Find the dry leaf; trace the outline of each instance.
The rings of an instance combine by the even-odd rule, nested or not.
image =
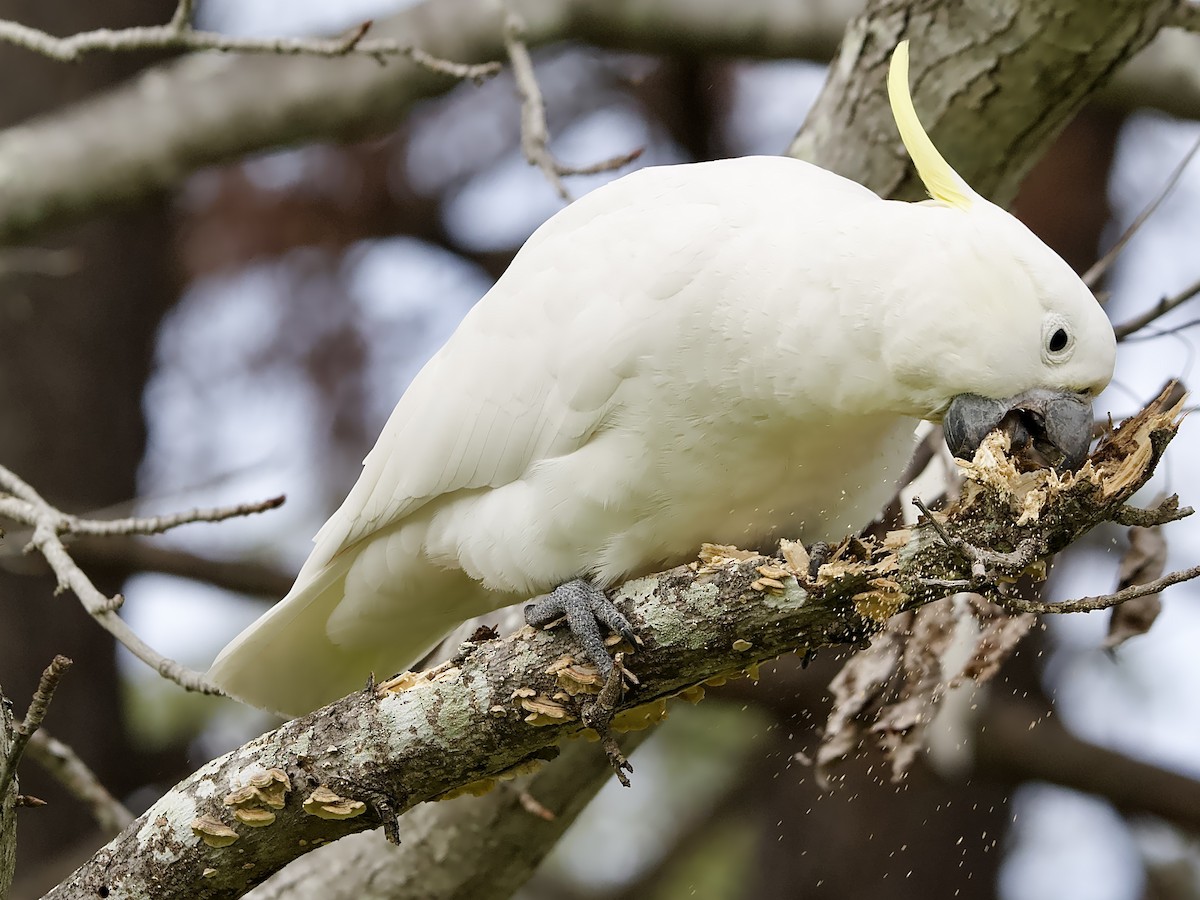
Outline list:
[[[981,627],[973,653],[952,681],[952,687],[969,680],[982,684],[990,680],[1009,657],[1036,621],[1035,614],[1025,613],[1013,615],[977,594],[968,594],[969,605]]]
[[[1152,581],[1162,576],[1165,570],[1167,558],[1167,543],[1159,527],[1133,527],[1128,530],[1129,547],[1120,564],[1118,590]],[[1146,633],[1150,629],[1161,610],[1161,599],[1157,593],[1129,600],[1113,609],[1104,646],[1109,649],[1119,646],[1130,638]]]
[[[953,643],[958,624],[959,610],[952,596],[919,608],[914,615],[910,634],[904,644],[900,667],[903,678],[897,698],[883,707],[870,730],[877,735],[892,766],[894,782],[900,780],[924,747],[925,726],[932,720],[950,679],[942,661]]]
[[[832,707],[816,757],[816,776],[821,787],[828,787],[831,763],[846,757],[861,744],[862,730],[859,720],[884,695],[896,672],[902,652],[902,620],[911,622],[911,613],[894,618],[889,626],[876,634],[868,647],[855,653],[843,666],[829,686],[833,699]]]

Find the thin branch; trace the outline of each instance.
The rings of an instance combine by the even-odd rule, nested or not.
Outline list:
[[[244,517],[275,509],[283,505],[286,499],[284,494],[261,501],[211,508],[199,508],[175,514],[151,517],[133,517],[115,520],[99,521],[63,515],[62,531],[80,536],[145,535],[159,534],[182,525],[200,522],[221,522],[231,518]]]
[[[43,729],[31,735],[26,751],[27,757],[37,763],[71,793],[75,797],[86,805],[99,826],[110,837],[119,833],[134,820],[132,813],[106,789],[95,774],[69,745],[53,737]]]
[[[1145,312],[1114,328],[1118,341],[1124,340],[1173,310],[1200,294],[1200,279],[1174,296],[1161,298],[1155,305]]]
[[[1186,518],[1194,514],[1193,507],[1179,507],[1178,496],[1173,494],[1154,507],[1146,509],[1126,505],[1118,509],[1113,516],[1112,521],[1123,526],[1148,528],[1158,526]]]
[[[504,0],[502,34],[521,102],[521,147],[526,160],[540,169],[563,201],[569,201],[571,197],[562,180],[563,176],[595,174],[619,169],[637,159],[643,153],[643,148],[586,166],[575,167],[562,164],[549,149],[549,134],[543,97],[535,75],[531,57],[524,39],[525,23],[510,3]]]
[[[1175,188],[1187,167],[1200,149],[1200,139],[1198,139],[1171,173],[1157,195],[1151,201],[1138,215],[1106,253],[1083,274],[1082,279],[1087,286],[1094,290],[1100,281],[1132,238]]]
[[[38,687],[33,696],[23,721],[13,729],[12,742],[4,759],[0,761],[0,798],[5,796],[15,775],[18,764],[27,745],[34,734],[42,724],[60,680],[72,663],[67,657],[57,654],[48,667],[43,671]]]
[[[1174,572],[1150,582],[1133,585],[1115,593],[1056,602],[1036,601],[1002,595],[994,598],[997,603],[1015,612],[1044,614],[1049,613],[1063,613],[1086,612],[1110,608],[1139,597],[1157,593],[1170,586],[1200,577],[1200,565]]]
[[[194,10],[195,0],[179,0],[168,27],[178,32],[182,32],[192,27],[194,15]]]
[[[96,536],[140,534],[153,534],[191,522],[223,520],[256,513],[279,506],[283,501],[282,496],[259,502],[206,510],[195,510],[177,515],[98,522],[65,514],[45,501],[34,488],[6,467],[0,466],[0,488],[11,493],[9,497],[0,496],[0,515],[34,528],[27,549],[36,549],[45,558],[56,578],[58,592],[70,589],[97,622],[136,656],[166,678],[189,690],[210,694],[222,694],[220,690],[203,675],[159,653],[139,638],[116,612],[124,601],[120,594],[109,597],[99,590],[74,560],[64,542],[64,537],[77,534]]]
[[[68,545],[71,554],[78,564],[90,571],[96,568],[115,569],[121,572],[152,572],[184,578],[242,594],[277,599],[287,593],[295,577],[278,566],[258,562],[208,557],[178,547],[166,546],[135,538],[114,536],[101,539],[84,539]]]
[[[464,64],[438,58],[411,45],[390,39],[365,39],[373,22],[365,21],[340,38],[285,37],[277,38],[257,38],[226,35],[194,29],[191,25],[193,0],[181,0],[169,24],[158,26],[137,26],[118,30],[100,29],[60,38],[38,29],[8,20],[0,20],[0,40],[63,62],[75,62],[86,54],[102,51],[114,52],[160,49],[333,57],[356,55],[370,56],[383,64],[388,57],[403,57],[433,72],[459,79],[481,81],[499,73],[501,63]]]

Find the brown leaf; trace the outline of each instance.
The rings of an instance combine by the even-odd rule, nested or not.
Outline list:
[[[970,606],[980,626],[980,630],[973,653],[953,680],[952,684],[957,685],[969,680],[981,685],[990,680],[1009,657],[1036,621],[1036,616],[1030,613],[1012,614],[977,594],[969,594]]]
[[[894,781],[900,780],[909,769],[925,745],[925,727],[933,718],[946,688],[950,673],[946,671],[944,657],[953,644],[960,614],[952,596],[919,608],[914,616],[911,633],[905,643],[901,661],[902,682],[898,697],[881,710],[871,731],[878,736],[892,767]]]
[[[1134,585],[1147,583],[1161,577],[1165,569],[1167,558],[1167,544],[1159,527],[1131,527],[1128,532],[1129,547],[1120,564],[1118,590]],[[1109,622],[1109,632],[1104,644],[1106,648],[1113,649],[1132,637],[1146,633],[1152,625],[1162,608],[1159,594],[1150,594],[1126,602],[1114,608]]]
[[[873,637],[870,645],[853,656],[846,662],[830,684],[833,702],[816,759],[816,777],[822,787],[828,787],[831,764],[847,756],[861,743],[862,729],[859,720],[885,693],[896,672],[903,649],[903,631],[911,621],[911,614],[906,613],[896,617],[882,630]]]

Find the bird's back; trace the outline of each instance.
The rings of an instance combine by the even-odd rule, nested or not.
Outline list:
[[[642,170],[587,195],[551,219],[528,240],[506,273],[405,391],[346,501],[321,530],[290,594],[221,653],[210,674],[232,694],[267,708],[300,712],[353,690],[372,670],[381,677],[413,661],[461,620],[587,575],[603,584],[691,555],[702,540],[748,543],[778,536],[823,537],[865,525],[889,486],[862,491],[862,482],[905,463],[913,422],[884,414],[853,417],[815,429],[833,401],[807,378],[840,351],[836,326],[855,311],[842,309],[863,286],[850,251],[866,237],[852,230],[888,205],[864,188],[794,159],[762,157]],[[799,335],[789,304],[809,310]],[[833,458],[838,470],[829,472],[812,461]],[[854,502],[845,499],[847,485],[860,487]]]

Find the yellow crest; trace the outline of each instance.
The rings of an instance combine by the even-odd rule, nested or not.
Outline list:
[[[892,56],[888,76],[888,91],[892,112],[904,145],[914,164],[920,177],[931,197],[945,204],[965,210],[969,209],[978,196],[942,157],[923,128],[916,114],[909,88],[909,42],[905,40],[898,44]]]

